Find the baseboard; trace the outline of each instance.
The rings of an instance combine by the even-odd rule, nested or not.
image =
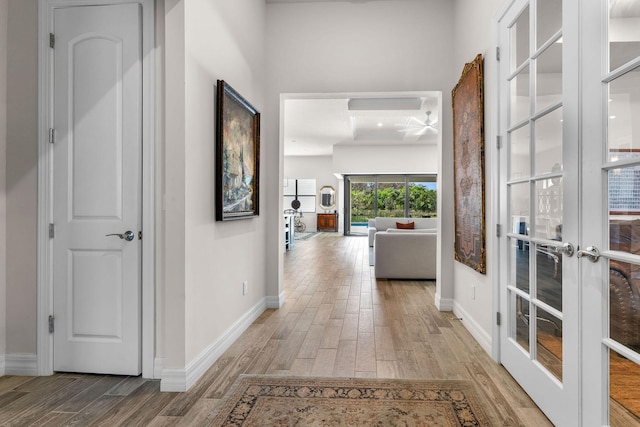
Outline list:
[[[4,355],[0,355],[0,376],[4,376],[5,374],[5,355],[3,354]]]
[[[484,350],[492,357],[492,338],[485,330],[481,328],[479,324],[456,302],[453,303],[453,311],[456,316],[461,319],[462,323],[465,327]]]
[[[153,378],[156,379],[161,379],[162,377],[163,372],[164,368],[164,363],[165,359],[162,357],[156,357],[155,359],[154,357]]]
[[[454,304],[454,300],[449,298],[441,298],[439,293],[435,295],[435,300],[434,302],[436,307],[440,311],[452,311],[453,309]]]
[[[221,337],[211,344],[203,351],[183,369],[177,369],[163,368],[161,378],[160,389],[164,392],[184,392],[188,390],[239,337],[264,311],[267,307],[266,298],[264,298],[244,315],[228,329]],[[164,365],[164,359],[161,364]]]
[[[286,297],[285,293],[284,291],[279,294],[279,296],[267,296],[266,299],[266,308],[273,309],[277,309],[281,308],[284,304]]]
[[[38,362],[36,354],[6,354],[4,357],[4,375],[34,376],[38,376]]]

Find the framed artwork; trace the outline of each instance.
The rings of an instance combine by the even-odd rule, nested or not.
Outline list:
[[[222,221],[251,218],[259,215],[259,171],[260,113],[236,91],[223,80],[217,80],[216,135],[216,221]]]
[[[454,188],[455,210],[455,259],[481,273],[486,274],[485,196],[484,169],[484,142],[483,57],[479,54],[472,62],[465,64],[461,77],[452,92],[454,139]]]

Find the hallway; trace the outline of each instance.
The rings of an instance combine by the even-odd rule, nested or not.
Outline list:
[[[452,313],[441,313],[434,306],[435,283],[431,282],[403,281],[376,281],[368,261],[367,238],[343,237],[335,233],[321,233],[307,240],[296,242],[295,248],[284,255],[286,303],[282,309],[265,311],[187,393],[159,393],[159,381],[147,381],[142,379],[92,375],[58,374],[51,377],[0,377],[0,425],[145,425],[159,426],[180,425],[207,425],[220,400],[240,374],[267,374],[271,375],[443,379],[472,379],[479,390],[495,403],[495,417],[499,418],[499,425],[512,426],[516,425],[537,426],[550,425],[544,416],[504,369],[493,362]]]

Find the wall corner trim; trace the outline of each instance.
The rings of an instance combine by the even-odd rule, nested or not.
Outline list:
[[[38,376],[38,360],[36,354],[17,354],[7,354],[0,357],[0,370],[3,364],[4,366],[4,375],[33,376]]]
[[[462,318],[461,322],[488,355],[492,356],[493,343],[491,335],[486,331],[476,322],[474,318],[469,315],[460,304],[454,301],[453,306],[453,311],[457,318]]]
[[[186,368],[162,368],[160,388],[161,392],[186,392],[241,335],[267,308],[267,298],[264,298],[239,319],[219,338],[202,351],[197,357],[187,364]],[[160,360],[156,358],[157,368],[160,368]],[[160,359],[162,364],[164,366],[164,359]]]
[[[435,305],[438,309],[440,311],[453,311],[454,305],[454,300],[449,298],[441,298],[440,294],[438,292],[435,296]]]
[[[282,307],[284,305],[286,297],[285,292],[283,291],[277,296],[268,296],[264,299],[266,299],[266,308],[271,309],[278,309]]]
[[[162,379],[163,372],[164,368],[165,359],[162,357],[157,357],[154,359],[153,378],[154,379]]]

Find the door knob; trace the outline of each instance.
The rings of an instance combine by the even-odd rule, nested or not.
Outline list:
[[[104,235],[107,236],[117,236],[121,239],[128,241],[132,241],[134,238],[135,237],[133,232],[129,230],[121,234],[115,233]]]
[[[595,263],[599,260],[600,254],[599,250],[594,246],[590,246],[583,250],[578,250],[577,253],[577,257],[579,258],[586,257],[591,261]]]
[[[570,242],[566,242],[561,246],[556,248],[556,251],[562,253],[567,256],[570,257],[575,253],[574,247]]]

